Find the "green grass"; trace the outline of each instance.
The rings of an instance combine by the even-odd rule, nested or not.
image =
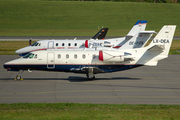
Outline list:
[[[123,105],[115,104],[86,104],[64,103],[19,103],[17,104],[0,104],[0,119],[14,120],[19,119],[17,120],[22,120],[27,119],[25,120],[42,119],[60,119],[65,120],[63,119],[84,120],[119,120],[123,119],[123,120],[127,119],[136,120],[144,120],[148,119],[153,120],[158,120],[162,119],[171,120],[176,120],[180,119],[180,106],[178,105],[131,105],[121,104]]]
[[[108,27],[109,29],[107,36],[123,36],[127,34],[137,20],[148,20],[147,30],[156,30],[157,32],[161,29],[163,25],[173,24],[174,25],[180,26],[180,4],[176,4],[168,3],[165,4],[161,3],[154,3],[120,2],[105,2],[101,1],[97,2],[89,1],[84,2],[80,1],[61,1],[39,0],[0,0],[0,36],[91,36],[97,32],[98,26]],[[180,29],[178,26],[176,30],[175,36],[180,36]]]
[[[15,51],[21,48],[25,47],[29,45],[29,42],[27,41],[0,41],[0,55],[16,55]],[[176,54],[180,54],[180,52],[177,51],[180,51],[180,40],[174,40],[172,43],[171,48],[169,54],[173,55]],[[148,43],[149,44],[151,41],[148,42]],[[31,42],[34,43],[34,41]]]

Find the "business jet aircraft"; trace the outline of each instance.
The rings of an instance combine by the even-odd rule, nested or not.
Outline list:
[[[71,49],[80,48],[84,47],[83,41],[81,40],[76,40],[76,38],[73,40],[41,40],[32,44],[31,43],[31,38],[29,41],[29,46],[16,50],[15,53],[20,54],[18,55],[23,56],[29,52],[34,51],[44,50],[49,49]],[[109,28],[102,28],[102,29],[90,39],[94,40],[93,39],[99,40],[97,39],[104,39],[107,33],[108,29]]]
[[[23,57],[7,62],[4,64],[4,68],[8,70],[9,71],[21,71],[16,77],[17,80],[20,80],[22,71],[27,70],[30,72],[32,70],[56,71],[61,72],[67,72],[82,73],[86,74],[87,78],[90,79],[95,79],[95,78],[94,74],[101,73],[115,72],[118,71],[126,70],[138,67],[145,65],[150,66],[156,66],[159,60],[161,60],[167,58],[173,38],[176,26],[174,25],[166,25],[162,27],[162,28],[149,45],[145,47],[141,48],[127,49],[110,51],[106,50],[99,50],[101,51],[95,50],[90,51],[86,50],[84,51],[76,49],[77,50],[51,50],[53,49],[43,51],[39,51],[31,52],[26,55]]]
[[[22,48],[16,51],[15,52],[15,53],[20,54],[26,54],[29,52],[42,50],[51,49],[70,49],[83,48],[87,47],[85,48],[99,47],[97,46],[111,47],[118,48],[128,41],[131,38],[135,35],[136,35],[140,32],[143,32],[145,29],[147,22],[146,20],[138,20],[130,31],[126,36],[127,37],[118,38],[103,40],[95,40],[96,38],[98,39],[102,39],[104,38],[106,34],[108,29],[107,28],[102,30],[102,31],[97,33],[92,39],[88,40],[41,40],[36,42],[30,46]],[[142,42],[145,43],[146,41]],[[152,35],[151,33],[150,35]]]

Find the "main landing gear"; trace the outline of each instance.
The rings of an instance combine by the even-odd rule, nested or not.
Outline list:
[[[89,80],[94,80],[95,78],[94,74],[93,73],[93,68],[88,68],[88,73],[86,75]]]
[[[18,73],[18,74],[14,80],[19,80],[17,81],[22,80],[24,79],[22,77],[21,79],[21,75],[24,71],[24,70],[20,70]]]
[[[95,80],[95,76],[94,75],[91,77],[89,77],[88,72],[86,75],[89,80]]]

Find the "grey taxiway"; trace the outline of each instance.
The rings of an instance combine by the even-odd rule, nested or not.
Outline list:
[[[54,72],[34,71],[30,72],[26,71],[22,74],[24,80],[20,81],[15,81],[14,79],[18,72],[8,72],[3,68],[3,64],[8,61],[12,60],[19,57],[18,55],[0,55],[0,103],[60,103],[58,102],[65,103],[67,102],[72,103],[97,103],[120,104],[176,104],[180,104],[180,55],[171,55],[166,59],[159,61],[158,65],[154,67],[144,66],[130,70],[117,72],[113,73],[99,74],[96,75],[96,80],[88,80],[84,74],[79,74],[59,72]]]

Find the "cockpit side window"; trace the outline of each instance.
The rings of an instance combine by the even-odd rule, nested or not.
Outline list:
[[[27,58],[32,54],[30,53],[29,53],[24,56],[23,57],[23,58]]]
[[[32,46],[34,46],[38,43],[36,42],[31,45]]]
[[[33,57],[35,58],[36,58],[37,58],[37,54],[36,53],[35,57],[34,56],[35,55],[31,53],[26,54],[23,58],[28,58],[32,59]]]
[[[36,43],[35,46],[38,46],[39,43]]]
[[[33,58],[34,54],[32,54],[28,57],[31,59]]]
[[[36,58],[37,58],[37,54],[33,57]]]
[[[31,45],[32,46],[40,46],[42,44],[40,43],[36,42]]]

